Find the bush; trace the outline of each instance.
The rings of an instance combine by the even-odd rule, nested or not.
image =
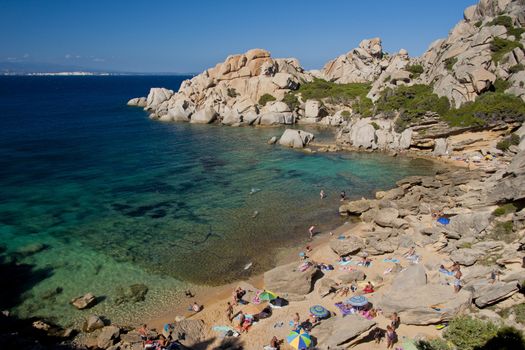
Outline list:
[[[515,316],[515,320],[520,323],[524,325],[525,325],[525,304],[518,304],[506,309],[502,310],[500,314],[503,318],[508,318],[512,312]]]
[[[441,338],[435,338],[427,341],[426,340],[422,340],[416,343],[416,348],[419,350],[453,350],[452,344]]]
[[[286,93],[283,99],[283,102],[287,104],[292,110],[296,109],[300,104],[300,103],[297,97],[292,91]]]
[[[481,21],[477,21],[474,25],[478,28],[480,28],[482,26],[483,22],[480,20]]]
[[[510,136],[504,139],[497,143],[496,148],[502,151],[504,151],[508,150],[511,145],[519,145],[520,141],[520,140],[519,136],[515,134],[511,134]]]
[[[515,65],[511,67],[510,66],[509,73],[513,74],[524,70],[524,68],[523,64],[517,64]]]
[[[352,106],[355,111],[363,116],[371,116],[373,111],[373,102],[368,98],[366,96],[370,90],[371,85],[367,83],[359,83],[339,84],[316,78],[311,82],[307,82],[300,85],[299,89],[294,92],[294,96],[300,93],[304,101],[311,99],[321,101],[326,100],[331,103],[336,104],[343,104]]]
[[[504,56],[516,48],[519,47],[523,49],[523,45],[517,41],[513,41],[496,37],[492,41],[490,48],[492,52],[492,58],[495,63],[499,63]]]
[[[493,85],[494,91],[504,93],[504,91],[508,89],[510,86],[510,82],[507,81],[499,78],[497,78]]]
[[[493,215],[496,216],[502,216],[506,214],[516,212],[517,208],[514,204],[510,203],[508,203],[499,207],[493,211]]]
[[[513,222],[511,221],[506,221],[502,222],[496,222],[492,231],[489,235],[488,238],[496,240],[501,240],[507,243],[511,243],[515,240],[516,236],[513,232]]]
[[[261,96],[258,102],[259,105],[264,106],[269,102],[271,101],[275,101],[276,99],[275,97],[269,94],[265,94]]]
[[[397,110],[400,114],[395,124],[395,128],[397,132],[401,132],[411,124],[415,122],[428,111],[443,115],[449,110],[450,106],[447,97],[438,97],[432,90],[430,86],[421,84],[417,84],[412,86],[401,86],[394,89],[385,89],[382,93],[376,104],[377,111],[382,112],[388,115]]]
[[[228,88],[227,90],[227,94],[230,98],[234,98],[238,96],[239,95],[236,90],[235,88]]]
[[[463,104],[460,108],[451,110],[445,115],[444,119],[452,126],[483,126],[487,124],[502,121],[521,121],[525,120],[525,103],[518,97],[513,95],[495,92],[489,92],[479,96],[476,101]]]
[[[411,75],[410,73],[411,78],[416,78],[420,76],[424,71],[423,66],[418,64],[413,64],[415,65],[409,65],[405,67],[405,70],[411,73]]]
[[[454,319],[450,322],[447,329],[444,333],[444,338],[452,342],[457,347],[462,350],[473,350],[485,345],[488,341],[496,336],[499,328],[493,323],[471,318],[466,316],[462,316]]]
[[[371,122],[370,125],[376,130],[380,129],[380,126],[375,122]]]
[[[517,28],[513,25],[511,17],[502,15],[497,17],[492,21],[488,24],[491,25],[500,25],[504,26],[507,30],[507,34],[515,37],[517,41],[521,40],[521,35],[525,30],[525,29],[521,28]]]
[[[341,112],[341,116],[346,120],[349,120],[351,116],[351,113],[347,110],[345,110]]]
[[[444,61],[445,65],[445,67],[450,73],[453,69],[453,67],[457,62],[457,57],[453,57],[449,58]]]

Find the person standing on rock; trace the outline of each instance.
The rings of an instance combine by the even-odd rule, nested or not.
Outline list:
[[[461,285],[461,280],[462,274],[459,268],[456,271],[454,276],[455,278],[453,284],[454,282],[454,289],[455,293],[458,293],[460,290],[462,286]]]
[[[310,240],[312,240],[315,233],[315,230],[316,226],[314,225],[312,225],[309,229]]]
[[[341,191],[340,196],[340,198],[341,196],[340,201],[344,201],[346,198],[346,193],[343,189],[343,191]]]
[[[321,189],[320,194],[320,198],[323,199],[327,196],[326,195],[323,189],[322,191]]]

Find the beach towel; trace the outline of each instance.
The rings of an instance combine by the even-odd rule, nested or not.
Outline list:
[[[353,314],[354,312],[353,308],[344,304],[341,302],[337,303],[335,303],[335,305],[341,312],[343,316],[343,317],[350,314]]]
[[[386,258],[382,260],[384,261],[383,262],[399,263],[400,262],[399,259],[395,258]]]
[[[343,240],[347,238],[343,235],[341,235],[337,238],[340,240]]]
[[[339,261],[338,264],[344,266],[351,264],[353,262],[350,260],[346,261]]]
[[[449,276],[453,276],[454,274],[454,272],[453,271],[449,271],[445,269],[441,269],[440,267],[439,272],[445,274]]]
[[[437,220],[437,222],[444,225],[448,225],[450,223],[450,219],[449,219],[445,217],[439,217]]]
[[[219,333],[219,337],[222,338],[223,338],[229,335],[230,336],[238,337],[240,334],[234,329],[228,326],[215,326],[211,329]]]

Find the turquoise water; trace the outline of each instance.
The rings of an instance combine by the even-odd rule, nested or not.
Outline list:
[[[16,256],[19,262],[32,265],[34,272],[47,272],[33,281],[12,309],[24,317],[36,315],[50,317],[65,325],[77,322],[86,316],[68,305],[69,299],[89,291],[107,298],[92,310],[116,321],[130,321],[172,307],[186,285],[218,285],[259,273],[275,264],[275,249],[283,250],[306,239],[308,226],[315,223],[322,229],[330,229],[344,222],[338,217],[339,192],[344,189],[351,199],[373,195],[376,190],[388,188],[403,176],[432,173],[436,166],[429,161],[372,154],[343,153],[331,154],[309,154],[265,144],[270,137],[280,135],[284,129],[235,128],[210,125],[168,124],[151,121],[141,109],[125,107],[126,99],[145,94],[149,86],[164,86],[176,89],[181,80],[177,77],[125,77],[41,78],[0,78],[0,104],[3,108],[0,135],[0,236],[10,256],[22,247],[37,242],[45,244],[47,249],[29,256]],[[114,302],[117,287],[144,282],[149,288],[145,302],[116,306]],[[64,290],[54,298],[42,299],[43,295],[58,286]],[[332,130],[313,129],[321,137],[331,137]],[[319,198],[321,188],[329,195],[324,201]],[[254,262],[251,270],[242,269],[249,262]],[[251,188],[261,189],[251,196]]]

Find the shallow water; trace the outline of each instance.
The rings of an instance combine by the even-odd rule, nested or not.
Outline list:
[[[64,324],[70,324],[86,316],[68,305],[69,299],[89,291],[107,298],[93,310],[116,321],[128,321],[171,306],[187,283],[217,285],[263,271],[275,264],[274,249],[283,249],[307,238],[307,229],[313,223],[326,230],[342,222],[337,213],[339,191],[344,190],[350,198],[373,195],[376,190],[388,188],[403,176],[432,173],[436,166],[429,161],[373,154],[344,153],[330,154],[308,154],[266,144],[266,140],[283,132],[281,128],[236,128],[213,125],[169,124],[150,121],[142,109],[125,107],[126,99],[145,94],[150,86],[164,86],[176,89],[182,80],[178,77],[22,77],[18,78],[0,78],[0,104],[2,108],[0,136],[0,236],[9,254],[35,241],[46,244],[48,249],[18,260],[34,266],[34,271],[45,269],[48,275],[30,283],[22,301],[13,309],[23,316],[48,316]],[[116,306],[114,300],[117,287],[143,282],[149,287],[146,302]],[[54,298],[42,299],[42,295],[58,286],[64,290]],[[313,129],[322,138],[330,137],[331,130]],[[321,188],[329,195],[324,201],[319,198]],[[242,269],[249,261],[254,263],[249,270]],[[261,189],[250,196],[251,188]]]

